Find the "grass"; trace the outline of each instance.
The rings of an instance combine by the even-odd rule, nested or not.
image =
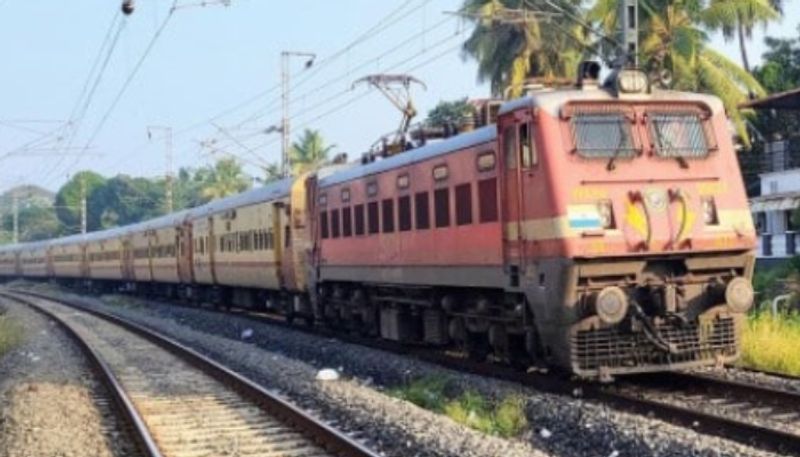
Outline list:
[[[767,310],[749,316],[743,335],[741,364],[749,368],[785,374],[793,376],[800,376],[800,332],[800,313],[785,313],[774,316]]]
[[[524,410],[525,402],[521,396],[511,396],[497,400],[491,400],[472,390],[458,392],[447,379],[439,377],[424,377],[415,380],[402,387],[393,389],[390,393],[395,396],[428,410],[443,414],[457,422],[484,433],[508,438],[519,436],[528,424]]]
[[[0,309],[0,357],[1,357],[20,342],[22,338],[22,329],[18,324],[2,313]]]

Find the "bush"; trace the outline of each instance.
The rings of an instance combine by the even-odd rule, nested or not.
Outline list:
[[[20,342],[22,338],[22,330],[18,324],[6,316],[1,314],[0,315],[0,357],[1,357]]]
[[[774,316],[769,312],[764,310],[749,317],[743,332],[741,364],[749,368],[785,374],[795,376],[800,376],[800,332],[800,312],[790,312]]]

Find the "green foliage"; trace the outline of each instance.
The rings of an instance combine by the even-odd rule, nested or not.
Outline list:
[[[298,141],[293,143],[289,152],[292,171],[293,176],[297,176],[306,172],[313,171],[326,164],[329,163],[331,151],[337,146],[333,145],[326,145],[322,136],[318,130],[306,129],[303,133]]]
[[[768,92],[773,93],[786,91],[800,87],[800,27],[798,27],[798,38],[779,39],[767,37],[765,41],[768,49],[763,56],[763,64],[754,70],[754,74]],[[800,113],[793,111],[782,111],[760,110],[754,120],[754,124],[757,130],[769,140],[775,139],[779,135],[784,138],[788,135],[796,135],[800,130]]]
[[[42,240],[58,236],[66,231],[62,229],[62,224],[58,219],[51,205],[40,201],[20,201],[18,212],[19,241],[25,242]],[[2,216],[2,229],[5,234],[2,238],[5,242],[10,243],[13,239],[13,214],[7,213]]]
[[[164,188],[162,183],[144,178],[135,178],[125,175],[119,175],[106,181],[104,185],[98,188],[89,196],[88,203],[87,222],[89,231],[104,229],[139,222],[146,219],[162,215],[164,206],[163,202]]]
[[[470,116],[475,112],[474,107],[469,103],[466,97],[462,99],[451,101],[440,101],[434,108],[430,110],[427,116],[426,123],[431,126],[442,127],[448,125],[460,125],[466,116]]]
[[[540,9],[540,3],[527,0],[464,0],[462,10],[476,26],[463,46],[463,56],[475,59],[478,63],[478,80],[490,81],[493,94],[502,96],[509,87],[511,96],[520,96],[525,79],[532,77],[557,78],[562,77],[574,78],[582,53],[581,45],[584,41],[582,30],[572,19],[562,14],[545,20],[531,13],[526,21],[507,21],[497,20],[502,16],[524,10]],[[574,17],[581,15],[581,0],[564,0],[557,3]]]
[[[474,391],[468,390],[460,393],[451,386],[448,379],[440,377],[424,377],[413,381],[406,385],[391,391],[392,395],[415,404],[421,407],[447,416],[457,422],[487,434],[509,437],[519,436],[527,428],[528,424],[525,412],[525,402],[522,397],[512,396],[496,401],[491,400]]]
[[[748,321],[743,333],[742,356],[740,363],[750,368],[780,373],[795,376],[800,376],[800,353],[797,349],[800,338],[800,313],[794,312],[774,316],[769,312],[763,311],[748,317]]]
[[[105,185],[106,179],[97,173],[90,171],[81,171],[72,176],[72,178],[59,189],[56,195],[55,204],[55,209],[57,217],[68,232],[73,233],[80,227],[81,218],[80,214],[82,191],[82,185],[85,185],[86,196],[88,200],[94,191]]]
[[[200,194],[205,202],[233,195],[247,190],[250,186],[250,181],[244,173],[241,165],[234,158],[224,158],[217,161],[213,168],[209,168],[205,172],[201,172],[202,176],[202,187]]]
[[[7,352],[15,346],[22,340],[23,334],[22,328],[14,321],[4,314],[0,313],[0,358]]]

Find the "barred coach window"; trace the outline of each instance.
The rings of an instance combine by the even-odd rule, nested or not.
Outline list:
[[[416,194],[415,195],[415,207],[416,229],[420,230],[430,229],[430,217],[429,196],[429,192],[421,192]]]
[[[479,219],[479,223],[496,222],[498,219],[497,190],[497,178],[490,178],[479,181],[478,185]]]
[[[342,209],[342,237],[348,237],[352,236],[352,211],[351,207],[346,207]]]
[[[327,211],[320,211],[320,225],[321,239],[325,239],[329,238],[329,228],[328,224]]]
[[[339,238],[340,234],[340,220],[339,216],[340,214],[338,209],[336,209],[331,211],[331,218],[330,222],[331,226],[331,232],[332,238]]]
[[[364,204],[359,204],[355,206],[355,235],[358,236],[364,235],[365,231],[365,215],[364,213],[365,209]]]
[[[383,233],[390,233],[394,232],[394,199],[386,199],[382,201],[382,219]]]
[[[450,221],[449,188],[442,188],[444,189],[439,189],[434,192],[434,201],[435,223],[436,227],[439,228],[450,226]]]
[[[467,225],[472,223],[472,204],[471,183],[465,183],[455,187],[455,200],[456,222],[457,225]]]
[[[410,196],[405,195],[398,198],[398,227],[399,231],[407,231],[411,230],[412,226],[411,219],[411,201]]]
[[[380,229],[379,224],[379,214],[378,202],[369,202],[367,207],[368,225],[368,230],[369,234],[375,234],[379,233]]]

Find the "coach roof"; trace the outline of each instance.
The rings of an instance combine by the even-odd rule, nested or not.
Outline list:
[[[320,187],[326,187],[409,165],[432,158],[444,155],[473,146],[493,141],[496,137],[496,127],[492,125],[467,133],[458,135],[446,140],[429,144],[425,146],[395,155],[386,159],[376,161],[366,165],[354,167],[331,175],[320,180]]]
[[[189,218],[193,219],[206,216],[228,210],[260,203],[288,196],[293,182],[293,178],[285,178],[278,181],[232,196],[212,201],[204,205],[190,210]]]

